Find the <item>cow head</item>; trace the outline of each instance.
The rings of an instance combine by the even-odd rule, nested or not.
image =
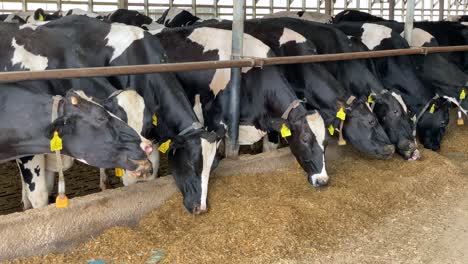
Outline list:
[[[212,165],[216,152],[217,145],[216,140],[216,135],[200,128],[201,129],[195,129],[183,135],[175,137],[171,140],[169,152],[169,161],[175,181],[183,196],[183,203],[185,207],[190,213],[199,214],[207,211],[207,203],[208,183]]]
[[[112,22],[121,23],[134,26],[141,27],[144,25],[152,24],[153,20],[153,19],[149,17],[138,12],[138,11],[122,9],[118,9],[109,15],[108,20],[108,21]]]
[[[33,17],[34,21],[47,21],[55,20],[60,18],[61,16],[60,12],[56,12],[52,14],[47,14],[42,8],[38,8],[34,13]],[[28,19],[30,20],[26,21],[30,23],[33,22],[33,21],[29,21],[32,19]]]
[[[108,168],[121,167],[134,172],[134,176],[140,176],[145,177],[150,173],[151,167],[151,163],[147,160],[145,151],[151,143],[142,137],[122,120],[106,110],[99,104],[95,102],[82,91],[69,91],[66,96],[60,103],[58,109],[58,117],[53,123],[49,125],[46,136],[51,139],[56,131],[62,139],[64,154],[74,157],[90,165],[103,168]]]
[[[451,103],[448,101],[441,98],[432,100],[430,103],[428,109],[422,115],[417,122],[417,134],[420,141],[426,148],[436,151],[440,149],[441,142],[446,130],[449,123],[449,111],[451,107]]]
[[[316,187],[327,185],[329,178],[325,166],[325,158],[324,154],[325,148],[325,127],[324,122],[320,114],[316,111],[308,113],[306,111],[301,105],[291,111],[287,120],[287,124],[282,123],[279,129],[283,128],[283,124],[287,125],[291,132],[291,136],[285,137],[289,144],[291,151],[300,165],[307,173],[309,183]]]
[[[354,147],[363,152],[377,157],[386,159],[391,157],[395,150],[395,149],[387,135],[375,116],[371,111],[368,105],[363,101],[359,99],[356,99],[346,107],[346,118],[343,127],[343,134],[345,139],[351,143]]]
[[[398,153],[408,160],[415,160],[420,158],[420,156],[415,139],[413,135],[413,123],[409,117],[407,107],[402,98],[397,94],[393,92],[386,92],[373,96],[371,95],[369,99],[373,105],[373,111],[381,124],[390,140],[396,147]]]

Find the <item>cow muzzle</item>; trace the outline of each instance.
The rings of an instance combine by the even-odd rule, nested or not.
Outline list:
[[[128,175],[133,178],[138,179],[146,179],[150,177],[153,173],[153,169],[152,165],[150,161],[146,159],[144,160],[135,160],[129,159],[129,161],[137,166],[136,170],[132,171],[128,171]]]

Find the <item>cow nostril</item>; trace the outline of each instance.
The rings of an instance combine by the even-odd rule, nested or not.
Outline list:
[[[153,150],[152,146],[148,145],[145,147],[145,151],[148,155],[149,154],[153,152]]]

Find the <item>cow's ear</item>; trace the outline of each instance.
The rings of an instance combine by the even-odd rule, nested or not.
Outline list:
[[[34,19],[37,21],[44,21],[46,13],[45,15],[44,9],[40,8],[38,9],[34,12]]]
[[[288,121],[281,118],[274,118],[270,120],[269,125],[269,129],[275,131],[280,132],[283,125],[284,124],[289,127],[289,125]]]
[[[47,127],[46,132],[46,137],[50,139],[53,137],[54,132],[58,132],[59,136],[70,134],[73,130],[74,123],[73,118],[68,118],[63,116],[58,118]]]

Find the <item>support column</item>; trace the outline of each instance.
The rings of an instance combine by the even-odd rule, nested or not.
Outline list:
[[[390,20],[394,20],[395,8],[395,0],[389,0],[389,18]]]
[[[442,21],[444,20],[444,2],[446,1],[442,0],[439,0],[439,20]]]
[[[406,15],[404,31],[404,36],[407,41],[411,47],[412,39],[412,35],[414,20],[414,16],[415,0],[408,0],[407,2],[406,11]]]
[[[229,140],[226,144],[226,157],[234,157],[238,156],[238,151],[239,147],[238,142],[239,125],[240,111],[240,99],[241,77],[241,68],[231,68],[231,83],[230,92],[229,109],[230,117],[228,125],[228,132]],[[241,59],[243,55],[243,36],[244,30],[245,8],[245,0],[236,0],[234,3],[232,33],[232,47],[231,58],[234,60]]]

